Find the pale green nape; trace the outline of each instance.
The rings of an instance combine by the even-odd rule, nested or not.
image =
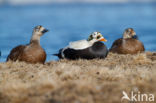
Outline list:
[[[86,40],[89,41],[93,40],[93,35],[90,35],[88,39]]]

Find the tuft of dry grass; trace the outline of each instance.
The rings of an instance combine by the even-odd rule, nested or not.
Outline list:
[[[71,61],[67,60],[53,61],[49,62],[44,65],[40,64],[27,64],[23,62],[14,62],[0,63],[0,103],[121,103],[122,91],[126,91],[128,94],[132,91],[136,92],[139,91],[142,93],[152,93],[156,95],[156,53],[146,52],[148,53],[144,53],[135,55],[121,55],[109,53],[108,57],[104,60],[100,60],[96,59],[92,60],[81,60]],[[128,101],[124,101],[124,103],[129,103]]]

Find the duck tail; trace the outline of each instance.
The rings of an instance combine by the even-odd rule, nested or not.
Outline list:
[[[62,59],[62,57],[60,53],[58,54],[53,54],[53,56],[57,56],[58,58]]]
[[[51,54],[54,56],[59,56],[59,54]]]

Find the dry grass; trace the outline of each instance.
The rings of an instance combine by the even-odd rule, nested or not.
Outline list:
[[[39,64],[31,65],[33,64],[28,64],[21,62],[14,62],[0,63],[0,103],[121,103],[122,92],[123,90],[129,93],[132,91],[144,93],[152,93],[156,95],[156,53],[152,53],[148,52],[148,53],[139,54],[135,55],[125,55],[109,54],[107,59],[103,60],[84,60],[70,61],[66,60],[56,61],[52,61],[43,65]],[[128,103],[128,101],[124,101],[124,103]]]

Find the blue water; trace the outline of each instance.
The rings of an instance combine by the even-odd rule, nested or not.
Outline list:
[[[147,51],[156,51],[156,3],[141,3],[143,4],[135,3],[125,3],[121,4],[60,4],[38,5],[32,5],[14,6],[4,5],[0,6],[0,49],[2,53],[2,57],[0,58],[0,62],[4,62],[11,49],[16,46],[20,44],[26,44],[29,42],[32,32],[33,27],[37,25],[42,25],[50,30],[49,32],[44,35],[41,39],[41,44],[48,54],[47,61],[56,60],[56,57],[52,56],[51,54],[55,53],[61,48],[67,45],[68,42],[88,38],[89,34],[94,31],[100,31],[108,41],[105,43],[107,46],[109,48],[114,40],[121,37],[124,29],[130,27],[134,28],[139,38],[144,44]]]

